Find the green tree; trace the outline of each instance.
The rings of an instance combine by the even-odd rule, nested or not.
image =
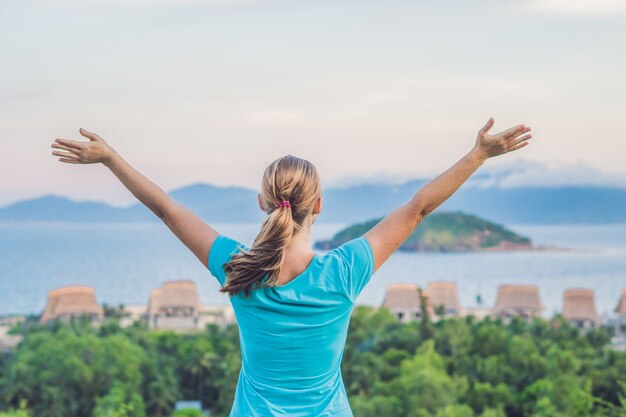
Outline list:
[[[355,395],[355,396],[350,397],[350,403],[354,415],[360,417],[379,417],[383,416],[388,417],[403,417],[404,408],[400,399],[395,396],[383,395],[376,395],[369,397]]]
[[[130,393],[123,386],[115,382],[108,394],[97,399],[93,415],[93,417],[145,417],[145,407],[143,399],[138,393]]]
[[[90,416],[95,405],[96,399],[107,394],[111,389],[114,382],[121,384],[130,394],[139,393],[141,378],[140,366],[144,352],[123,335],[117,335],[100,338],[80,325],[72,327],[61,326],[51,332],[38,332],[28,335],[16,350],[10,360],[7,374],[4,379],[4,395],[7,403],[15,405],[24,399],[31,405],[36,416],[51,417]]]
[[[150,417],[164,417],[170,415],[180,394],[179,387],[179,382],[173,362],[173,358],[164,355],[160,355],[151,348],[148,358],[143,365],[143,370],[145,377],[142,390],[146,405],[147,413]]]
[[[219,359],[210,341],[203,335],[199,336],[192,336],[182,341],[180,349],[179,358],[183,379],[188,382],[192,389],[188,394],[188,398],[194,398],[198,400],[205,398],[205,387],[208,381],[212,381],[215,375],[217,366],[219,366]]]
[[[414,417],[474,416],[485,417],[626,417],[626,353],[610,349],[605,330],[582,332],[560,317],[549,320],[513,320],[507,325],[498,320],[448,317],[433,324],[431,338],[420,320],[400,324],[387,309],[356,306],[353,312],[342,363],[342,375],[355,416]],[[68,324],[58,323],[41,326],[32,324],[18,329],[24,340],[13,352],[0,357],[0,409],[5,410],[0,417],[88,417],[131,416],[170,417],[177,400],[199,397],[212,415],[223,417],[229,414],[241,368],[238,327],[233,325],[222,328],[209,324],[204,332],[192,334],[149,331],[138,324],[122,329],[116,324],[95,329],[82,319]]]
[[[396,381],[396,388],[409,416],[417,416],[426,413],[435,414],[439,409],[456,403],[459,396],[464,394],[466,383],[462,378],[456,380],[445,372],[443,358],[434,350],[434,340],[428,340],[422,344],[414,356],[402,362],[400,374]]]

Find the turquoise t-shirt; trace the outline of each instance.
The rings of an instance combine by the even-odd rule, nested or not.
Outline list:
[[[316,254],[306,270],[285,285],[274,287],[263,287],[252,290],[247,300],[242,292],[230,298],[239,328],[242,363],[232,408],[229,417],[269,417],[276,416],[309,417],[333,416],[352,417],[340,369],[349,323],[355,300],[373,275],[374,261],[372,250],[366,238],[360,236],[324,254]],[[238,250],[238,246],[248,247],[227,236],[219,235],[211,248],[207,267],[223,287],[226,277],[223,266]]]

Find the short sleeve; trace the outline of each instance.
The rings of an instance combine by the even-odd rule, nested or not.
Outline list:
[[[353,303],[372,277],[374,270],[374,258],[372,249],[366,238],[363,236],[347,242],[335,249],[344,261],[344,274],[348,293]]]
[[[221,286],[224,286],[226,279],[226,275],[223,266],[226,263],[231,259],[233,255],[239,252],[239,247],[244,245],[229,237],[224,235],[218,235],[213,244],[210,250],[208,260],[208,268],[211,274],[217,279]]]

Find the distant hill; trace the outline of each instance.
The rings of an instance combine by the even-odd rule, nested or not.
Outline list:
[[[436,212],[425,218],[420,225],[400,247],[400,250],[422,252],[447,252],[493,250],[533,249],[532,242],[526,237],[520,236],[502,226],[462,212]],[[315,248],[329,250],[335,248],[352,239],[360,237],[377,224],[383,218],[378,218],[362,223],[352,225],[340,231],[330,240],[315,242]]]
[[[626,222],[626,188],[592,186],[526,187],[473,186],[467,183],[438,210],[467,212],[502,224],[548,224],[611,223]],[[156,221],[156,217],[141,204],[121,208],[95,201],[75,201],[54,194],[22,201],[0,208],[0,221],[58,221],[81,222],[115,222]],[[344,188],[325,188],[323,211],[319,219],[320,223],[342,223],[349,224],[383,216],[407,201],[427,180],[415,180],[398,185],[363,184]],[[218,223],[236,223],[259,222],[265,215],[258,207],[256,191],[240,187],[218,187],[208,184],[198,183],[171,191],[170,195],[208,221]]]
[[[0,209],[0,220],[19,221],[57,221],[80,222],[136,222],[157,221],[156,216],[142,204],[135,204],[128,207],[114,207],[102,202],[86,201],[74,201],[64,197],[55,195],[47,195],[42,197],[18,202]],[[223,223],[252,222],[259,221],[263,216],[256,199],[256,192],[245,188],[237,187],[218,187],[208,184],[198,183],[171,191],[169,195],[177,201],[191,209],[204,219]]]

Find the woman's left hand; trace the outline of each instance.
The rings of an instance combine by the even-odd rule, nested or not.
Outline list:
[[[89,139],[89,142],[83,142],[58,138],[52,143],[51,147],[59,150],[53,151],[51,155],[60,156],[59,161],[69,163],[89,164],[92,163],[106,163],[111,157],[115,151],[109,146],[107,142],[98,135],[81,128],[79,131],[81,135]]]
[[[520,124],[496,134],[492,135],[488,133],[494,124],[494,119],[490,118],[484,126],[479,130],[474,149],[477,155],[483,160],[517,150],[527,145],[533,134],[530,134],[531,128],[524,124]]]

